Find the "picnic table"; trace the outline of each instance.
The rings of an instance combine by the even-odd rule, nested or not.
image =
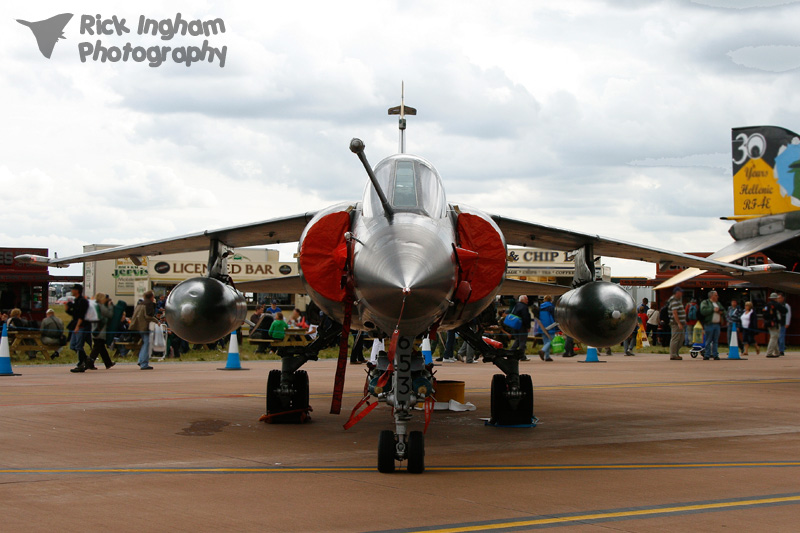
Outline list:
[[[262,339],[254,339],[252,336],[248,337],[248,342],[256,345],[267,344],[270,348],[304,346],[308,345],[311,341],[307,337],[309,330],[304,328],[286,328],[284,339],[274,339],[270,338]]]
[[[25,352],[41,352],[46,359],[50,357],[50,352],[55,352],[59,347],[55,345],[45,345],[41,339],[41,332],[32,330],[30,331],[18,330],[16,331],[8,331],[9,345],[10,354]]]

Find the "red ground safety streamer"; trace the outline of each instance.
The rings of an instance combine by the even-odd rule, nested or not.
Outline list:
[[[425,422],[423,433],[426,433],[431,419],[432,412],[434,411],[435,401],[433,397],[429,396],[425,398],[424,404]]]
[[[353,299],[349,297],[345,301],[343,325],[341,336],[335,379],[330,412],[332,414],[340,414],[341,408],[348,353],[348,342],[350,330],[351,316],[353,304]]]
[[[267,414],[262,415],[259,419],[260,422],[272,423],[273,419],[281,416],[293,414],[302,413],[301,422],[304,422],[310,418],[309,412],[314,410],[309,406],[309,407],[301,409],[290,410],[277,413]]]
[[[395,328],[390,343],[389,350],[387,351],[387,355],[389,363],[386,371],[381,376],[378,381],[377,386],[381,387],[385,387],[394,369],[393,364],[399,338],[399,331]]]
[[[377,401],[373,403],[369,402],[370,395],[366,394],[354,407],[348,420],[343,426],[345,430],[346,430],[353,426],[366,416],[378,405]],[[365,404],[367,405],[362,411],[357,413],[358,409]]]

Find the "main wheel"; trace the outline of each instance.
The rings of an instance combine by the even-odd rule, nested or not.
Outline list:
[[[413,431],[408,435],[407,446],[407,471],[410,473],[419,474],[423,473],[425,469],[424,458],[425,454],[424,445],[424,434],[420,431]]]
[[[533,418],[534,394],[531,376],[526,374],[520,375],[520,388],[523,396],[517,408],[517,414],[516,418],[519,420],[518,424],[530,424]]]
[[[495,424],[507,425],[507,413],[511,410],[506,395],[507,387],[505,375],[499,374],[495,374],[492,379],[491,386],[491,399],[490,410],[491,422]]]
[[[393,432],[389,430],[384,430],[379,433],[378,454],[378,471],[381,473],[394,473],[395,469],[396,442],[395,437]]]
[[[276,391],[280,388],[281,375],[281,371],[276,369],[269,371],[267,382],[266,391],[266,410],[268,414],[273,414],[282,410],[283,410],[280,399]]]
[[[292,410],[307,410],[309,406],[309,380],[307,372],[302,370],[297,370],[294,375],[294,386],[295,392],[292,397]],[[305,422],[309,417],[307,411],[293,414],[292,418],[299,422]]]

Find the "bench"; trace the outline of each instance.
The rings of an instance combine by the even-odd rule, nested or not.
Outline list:
[[[114,341],[114,349],[111,355],[114,357],[121,357],[120,348],[125,348],[131,352],[135,352],[138,357],[138,352],[142,345],[142,340],[140,336],[138,339],[131,341]]]
[[[60,347],[56,345],[46,345],[41,341],[41,331],[8,331],[9,343],[9,350],[11,354],[23,352],[41,352],[46,359],[50,357],[50,352],[54,352]]]

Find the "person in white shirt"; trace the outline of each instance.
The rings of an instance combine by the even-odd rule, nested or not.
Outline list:
[[[743,341],[744,345],[743,355],[748,355],[749,346],[750,344],[754,345],[757,355],[760,354],[759,347],[755,340],[755,336],[757,329],[757,316],[753,309],[753,303],[747,300],[744,305],[744,310],[741,317]]]

